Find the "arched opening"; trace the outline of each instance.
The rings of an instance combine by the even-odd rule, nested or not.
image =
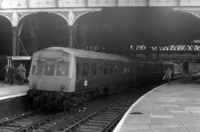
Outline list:
[[[69,42],[68,34],[69,36],[67,22],[61,17],[57,15],[53,14],[45,13],[38,13],[36,14],[32,14],[25,17],[21,20],[20,21],[18,28],[18,51],[19,55],[31,55],[35,52],[42,49],[49,47],[57,46],[68,47],[68,40]]]
[[[3,16],[0,16],[0,51],[1,55],[12,55],[12,35],[11,24],[9,20]]]
[[[61,17],[59,15],[44,13],[38,13],[37,15],[38,19],[39,29],[39,42],[38,49],[42,49],[48,47],[57,46],[68,47],[69,45],[69,36],[68,25],[66,21]]]

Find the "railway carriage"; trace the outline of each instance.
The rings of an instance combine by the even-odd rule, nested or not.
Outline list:
[[[34,97],[34,104],[42,104],[41,101],[50,101],[51,106],[54,102],[59,102],[65,101],[71,104],[76,105],[80,103],[97,94],[101,94],[110,91],[120,90],[118,86],[127,83],[136,81],[136,66],[137,60],[130,60],[129,58],[121,56],[95,52],[79,50],[69,48],[57,47],[52,47],[36,52],[33,56],[31,71],[29,77],[29,81],[30,89],[27,94],[31,97],[35,96]]]
[[[155,82],[156,81],[154,80],[159,81],[159,79],[161,79],[163,75],[162,66],[163,65],[162,62],[149,61],[145,60],[140,60],[139,62],[138,60],[137,67],[137,81],[139,81],[143,83],[144,82],[153,82],[151,81]]]

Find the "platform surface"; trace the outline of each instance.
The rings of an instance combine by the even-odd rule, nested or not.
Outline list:
[[[133,104],[123,117],[116,127],[113,132],[200,132],[200,80],[193,80],[187,77],[186,78],[174,81],[169,85],[165,84],[156,88],[143,96],[139,100]]]
[[[0,100],[9,99],[9,98],[13,98],[21,96],[25,96],[29,88],[28,84],[22,85],[8,85],[0,82]]]

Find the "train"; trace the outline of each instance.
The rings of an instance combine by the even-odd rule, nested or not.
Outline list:
[[[174,64],[170,62],[164,62],[152,61],[137,59],[132,59],[125,56],[83,50],[70,48],[60,47],[50,47],[45,49],[38,51],[33,54],[31,66],[29,76],[29,89],[27,94],[33,101],[33,107],[38,108],[45,107],[50,108],[54,106],[62,108],[65,110],[70,109],[89,100],[94,97],[101,95],[108,94],[116,92],[123,90],[125,84],[138,84],[145,83],[151,81],[155,81],[162,80],[163,77],[167,68],[174,70]]]

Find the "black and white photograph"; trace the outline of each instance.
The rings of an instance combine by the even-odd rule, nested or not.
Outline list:
[[[200,132],[200,0],[0,0],[0,132]]]

